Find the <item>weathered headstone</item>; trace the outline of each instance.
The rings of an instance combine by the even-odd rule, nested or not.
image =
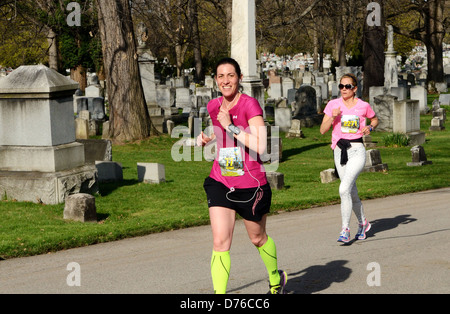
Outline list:
[[[192,108],[191,96],[191,92],[189,88],[180,87],[176,89],[176,107],[179,108]]]
[[[302,138],[304,137],[303,133],[301,129],[301,121],[297,119],[292,119],[291,124],[291,126],[289,130],[286,134],[286,137],[289,138],[295,137],[296,138]]]
[[[429,129],[431,131],[441,131],[445,129],[444,122],[444,120],[443,120],[438,117],[433,117],[431,121],[431,125]]]
[[[427,91],[424,87],[417,85],[416,86],[412,86],[410,89],[410,98],[414,100],[418,100],[419,102],[419,109],[421,113],[428,113],[429,109],[427,105]]]
[[[313,86],[306,85],[302,85],[297,91],[295,97],[295,103],[293,106],[293,119],[297,119],[302,121],[302,126],[309,127],[321,123],[322,116],[317,113],[317,106],[316,91]]]
[[[271,188],[271,189],[278,190],[283,189],[284,187],[284,174],[279,172],[268,172],[266,173],[267,181],[268,181]]]
[[[439,97],[439,101],[441,105],[450,105],[450,94],[440,94]]]
[[[408,162],[407,165],[408,166],[420,166],[428,164],[432,164],[432,162],[427,160],[427,158],[424,150],[422,146],[418,145],[414,146],[410,149],[412,156],[412,162]]]
[[[83,118],[76,118],[75,121],[76,135],[76,139],[88,139],[89,137],[89,120],[87,120]]]
[[[96,222],[97,218],[95,202],[95,197],[89,194],[83,193],[79,193],[70,195],[66,198],[63,216],[64,219],[85,222]]]
[[[336,177],[335,169],[334,168],[330,168],[320,172],[321,182],[322,183],[329,183],[334,181],[338,179],[337,175]]]
[[[366,162],[364,167],[363,172],[384,172],[388,170],[388,165],[384,163],[382,163],[380,151],[376,149],[366,150]]]
[[[145,99],[147,106],[155,105],[157,103],[156,86],[156,81],[154,73],[154,65],[156,61],[156,58],[154,58],[150,50],[146,47],[139,48],[138,51],[139,58],[138,58],[141,81]]]
[[[291,112],[291,108],[285,107],[281,107],[279,108],[275,108],[275,125],[279,127],[281,131],[288,131],[291,125],[291,119],[292,117]]]

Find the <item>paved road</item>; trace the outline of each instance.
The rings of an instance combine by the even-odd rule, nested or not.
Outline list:
[[[368,239],[343,245],[336,242],[340,227],[339,205],[329,206],[271,216],[268,220],[268,232],[278,245],[279,267],[287,271],[289,277],[287,286],[294,293],[450,293],[450,188],[364,201],[366,214],[373,226]],[[211,293],[212,287],[210,276],[211,234],[209,225],[113,242],[37,256],[0,261],[0,293],[143,293],[200,294]],[[232,265],[228,290],[234,294],[258,294],[267,292],[267,274],[257,252],[248,239],[242,221],[237,221],[231,253]],[[356,228],[356,219],[353,215],[351,225],[353,235]],[[80,278],[80,286],[72,286]],[[80,267],[71,268],[73,261]]]

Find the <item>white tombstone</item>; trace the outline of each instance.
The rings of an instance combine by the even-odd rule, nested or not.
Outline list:
[[[175,103],[175,89],[169,86],[165,85],[158,85],[156,91],[157,98],[157,102],[158,106],[159,106],[165,110],[167,116],[167,112]]]
[[[285,77],[283,77],[282,80],[282,97],[288,98],[288,92],[289,90],[294,88],[294,82],[291,78]]]
[[[282,85],[279,83],[271,83],[270,87],[268,90],[269,97],[275,99],[281,98],[283,96],[282,93]]]
[[[420,131],[420,115],[419,102],[415,100],[408,100],[404,101],[395,101],[393,109],[393,132],[406,133],[415,132]]]
[[[191,96],[191,92],[189,88],[179,87],[180,88],[176,88],[176,107],[179,108],[190,108],[192,107]]]
[[[278,126],[281,131],[285,131],[286,132],[290,130],[292,117],[291,108],[287,107],[285,108],[275,108],[275,126]]]
[[[418,100],[419,102],[419,108],[421,113],[427,113],[429,108],[427,106],[427,90],[423,87],[419,85],[415,85],[410,88],[410,98],[414,100]]]
[[[384,87],[382,86],[372,86],[370,87],[369,88],[369,102],[373,107],[374,103],[374,99],[376,96],[380,96],[384,94]]]
[[[101,89],[100,86],[93,85],[89,85],[85,90],[85,96],[88,97],[102,97],[101,93]]]
[[[139,50],[140,54],[138,60],[139,64],[139,68],[142,86],[147,106],[153,105],[157,103],[156,86],[156,82],[154,72],[154,64],[156,60],[153,56],[150,51],[143,50]]]
[[[402,101],[395,101],[393,108],[393,132],[397,132],[406,134],[410,141],[410,145],[422,145],[425,141],[425,133],[420,131],[420,115],[419,102],[416,100],[404,100]]]

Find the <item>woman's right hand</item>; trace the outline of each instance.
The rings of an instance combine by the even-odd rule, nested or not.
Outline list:
[[[339,107],[340,108],[333,109],[332,112],[332,116],[333,120],[340,115],[341,115],[341,108]]]
[[[205,145],[212,140],[212,138],[207,136],[202,132],[198,135],[196,141],[197,146],[203,146]]]

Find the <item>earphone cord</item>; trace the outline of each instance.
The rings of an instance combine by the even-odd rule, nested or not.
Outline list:
[[[235,190],[233,187],[229,189],[231,190],[227,192],[226,195],[227,200],[238,203],[245,203],[249,202],[254,199],[257,193],[260,189],[260,181],[253,176],[249,170],[247,165],[244,160],[244,164],[247,170],[251,177],[257,181],[258,182],[258,186],[255,190],[254,194],[253,195],[249,200],[243,201],[237,200],[233,200],[228,197],[228,194],[234,192]]]

